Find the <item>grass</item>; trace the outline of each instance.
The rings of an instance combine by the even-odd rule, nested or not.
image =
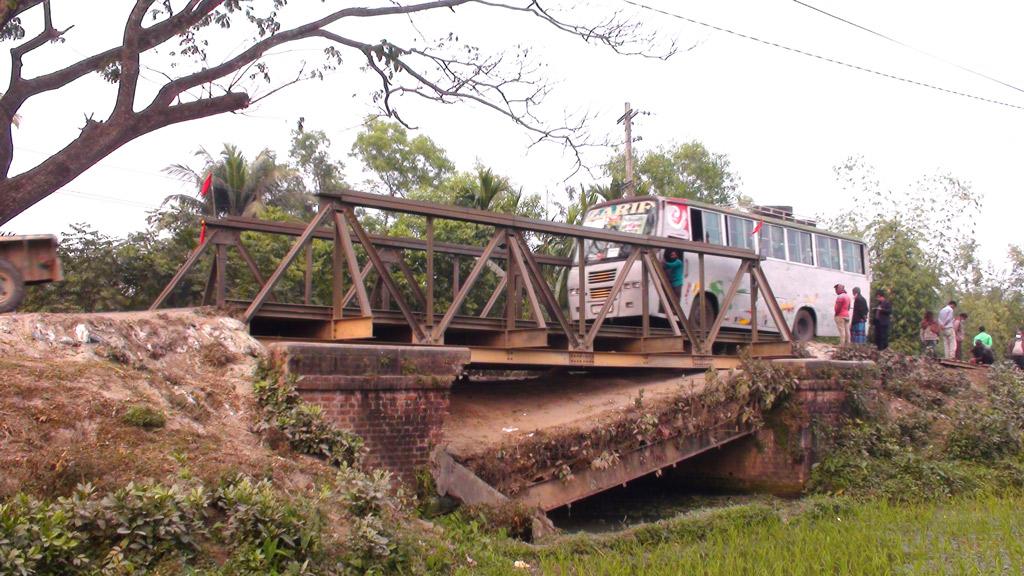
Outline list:
[[[129,407],[122,417],[123,423],[149,430],[165,427],[166,422],[166,417],[162,412],[150,406],[141,404],[137,404]]]
[[[512,566],[516,560],[525,561],[536,574],[597,575],[675,575],[679,574],[726,575],[1015,574],[1024,572],[1024,514],[1018,512],[1024,504],[1024,496],[1018,495],[987,496],[912,504],[896,504],[881,500],[860,501],[820,497],[793,504],[774,506],[755,504],[699,512],[605,536],[574,536],[535,548],[500,537],[483,538],[472,522],[449,527],[448,535],[455,533],[458,550],[474,560],[477,565],[457,567],[456,574],[525,574]]]

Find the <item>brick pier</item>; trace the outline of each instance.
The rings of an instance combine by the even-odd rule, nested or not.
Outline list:
[[[797,388],[791,397],[779,407],[764,416],[764,425],[752,435],[679,464],[669,475],[675,481],[701,489],[744,492],[763,492],[781,495],[794,495],[803,492],[810,477],[813,464],[819,460],[821,445],[819,434],[821,428],[836,424],[846,410],[847,390],[845,382],[865,376],[873,366],[873,362],[814,360],[775,360],[792,369],[799,380]]]
[[[340,428],[353,431],[364,439],[368,449],[367,464],[371,467],[383,467],[408,480],[419,470],[427,467],[431,449],[440,442],[445,419],[448,413],[450,387],[470,358],[469,350],[464,348],[300,343],[277,343],[270,346],[271,354],[284,377],[294,377],[296,389],[304,400],[322,406],[325,417]]]

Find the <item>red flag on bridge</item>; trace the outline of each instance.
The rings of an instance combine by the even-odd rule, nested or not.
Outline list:
[[[199,239],[199,243],[200,247],[204,242],[206,237],[206,232],[207,228],[205,220],[201,220],[201,227]]]
[[[206,177],[201,187],[200,192],[200,196],[204,198],[206,197],[212,185],[212,171]]]

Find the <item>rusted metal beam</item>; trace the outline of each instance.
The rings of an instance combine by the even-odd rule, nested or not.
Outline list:
[[[700,341],[695,335],[694,331],[678,299],[676,298],[670,282],[663,268],[657,264],[656,260],[653,255],[648,252],[646,255],[652,268],[652,274],[654,275],[656,284],[662,287],[668,298],[668,305],[684,330],[688,339],[694,344],[694,349],[697,349]]]
[[[218,242],[215,247],[216,251],[215,258],[216,265],[215,286],[215,301],[218,308],[224,308],[226,300],[227,270],[227,245],[223,243]]]
[[[434,322],[434,254],[435,250],[434,245],[434,219],[429,216],[426,220],[426,279],[427,285],[425,299],[425,322],[426,326],[432,329]]]
[[[254,259],[239,238],[237,238],[233,244],[241,257],[246,264],[257,284],[261,286],[264,284],[264,279]]]
[[[786,321],[782,310],[769,284],[760,267],[756,267],[753,272],[757,279],[760,288],[763,293],[765,302],[774,321],[783,339],[788,342],[792,342],[792,333],[790,328]]]
[[[537,324],[538,328],[546,328],[547,324],[544,318],[543,312],[538,300],[533,281],[526,268],[525,259],[520,247],[517,234],[511,233],[510,235],[512,239],[508,247],[513,255],[515,263],[519,271],[518,277],[521,278]]]
[[[361,242],[364,250],[377,271],[379,277],[399,308],[412,330],[414,342],[424,342],[427,338],[426,334],[405,298],[384,264],[379,253],[358,221],[350,207],[344,205],[337,208]],[[345,243],[346,234],[341,234],[342,240]]]
[[[191,253],[150,307],[149,310],[155,310],[160,307],[185,276],[189,273],[217,236],[219,232],[216,230],[212,230],[202,243]]]
[[[360,270],[358,262],[348,230],[347,224],[343,214],[335,212],[333,219],[335,224],[335,250],[339,250],[339,244],[346,260],[349,272],[358,301],[361,316],[366,317],[372,316],[370,301],[364,283],[364,276]]]
[[[457,220],[492,226],[496,228],[589,239],[625,244],[640,245],[660,249],[669,249],[742,259],[759,259],[764,258],[752,250],[735,248],[667,237],[634,234],[528,218],[519,216],[394,197],[353,191],[321,192],[320,196],[359,206],[403,213]]]
[[[312,279],[313,257],[313,244],[311,240],[306,246],[305,257],[304,282],[303,302],[307,305],[311,303],[312,293]]]
[[[750,261],[744,260],[737,269],[736,275],[727,292],[725,297],[722,301],[718,315],[707,336],[705,343],[705,352],[710,354],[716,338],[724,322],[730,306],[738,290],[744,275],[749,271],[750,265]]]
[[[316,231],[333,212],[332,206],[324,206],[317,214],[298,238],[272,275],[256,296],[245,313],[243,320],[247,323],[251,321],[268,297],[270,293],[279,281],[305,244],[310,241]]]
[[[750,303],[751,341],[754,345],[758,342],[759,336],[758,318],[757,311],[758,289],[755,270],[759,267],[757,263],[753,263],[751,267],[750,280]]]
[[[603,305],[589,330],[582,346],[587,350],[592,350],[594,341],[600,328],[608,314],[616,298],[620,293],[628,275],[641,252],[640,247],[633,247],[614,283]]]
[[[586,297],[587,291],[585,240],[581,238],[576,240],[577,255],[578,283],[578,316],[579,324],[578,328],[580,341],[584,340],[586,336],[586,319],[587,315],[586,304]]]
[[[540,296],[551,317],[555,319],[567,339],[571,349],[579,348],[581,341],[573,331],[571,325],[565,316],[556,297],[552,293],[545,279],[537,262],[521,237],[514,235],[514,241],[518,243],[528,271],[535,286],[539,291]]]
[[[299,236],[305,229],[305,224],[289,222],[269,221],[252,218],[231,217],[217,220],[207,220],[208,230],[219,229],[227,231],[243,231],[294,236]],[[376,246],[402,250],[414,250],[427,251],[426,241],[422,239],[369,234]],[[434,252],[476,257],[482,253],[482,247],[478,246],[434,241]],[[543,265],[568,267],[572,265],[571,259],[547,255],[537,255],[538,262]],[[334,240],[333,232],[328,229],[319,229],[314,234],[315,239]],[[499,248],[494,253],[494,258],[503,258],[505,254],[503,249]],[[359,243],[358,239],[353,236],[351,242]]]
[[[484,318],[488,316],[492,310],[498,299],[504,291],[506,283],[508,279],[508,275],[506,274],[499,279],[499,282],[490,297],[479,317]]]
[[[497,231],[488,243],[483,252],[477,259],[464,285],[459,289],[441,320],[434,328],[432,332],[432,341],[437,342],[443,342],[443,336],[448,325],[457,313],[473,285],[485,266],[486,261],[490,258],[494,250],[504,235],[501,231]]]
[[[396,255],[396,262],[399,268],[406,280],[414,297],[419,305],[425,309],[426,309],[426,299],[422,290],[416,280],[413,272],[400,253]]]

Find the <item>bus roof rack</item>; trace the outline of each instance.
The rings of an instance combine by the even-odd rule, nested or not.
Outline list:
[[[816,221],[794,217],[792,206],[769,206],[755,205],[750,208],[752,212],[763,216],[767,216],[812,227],[816,227]]]

